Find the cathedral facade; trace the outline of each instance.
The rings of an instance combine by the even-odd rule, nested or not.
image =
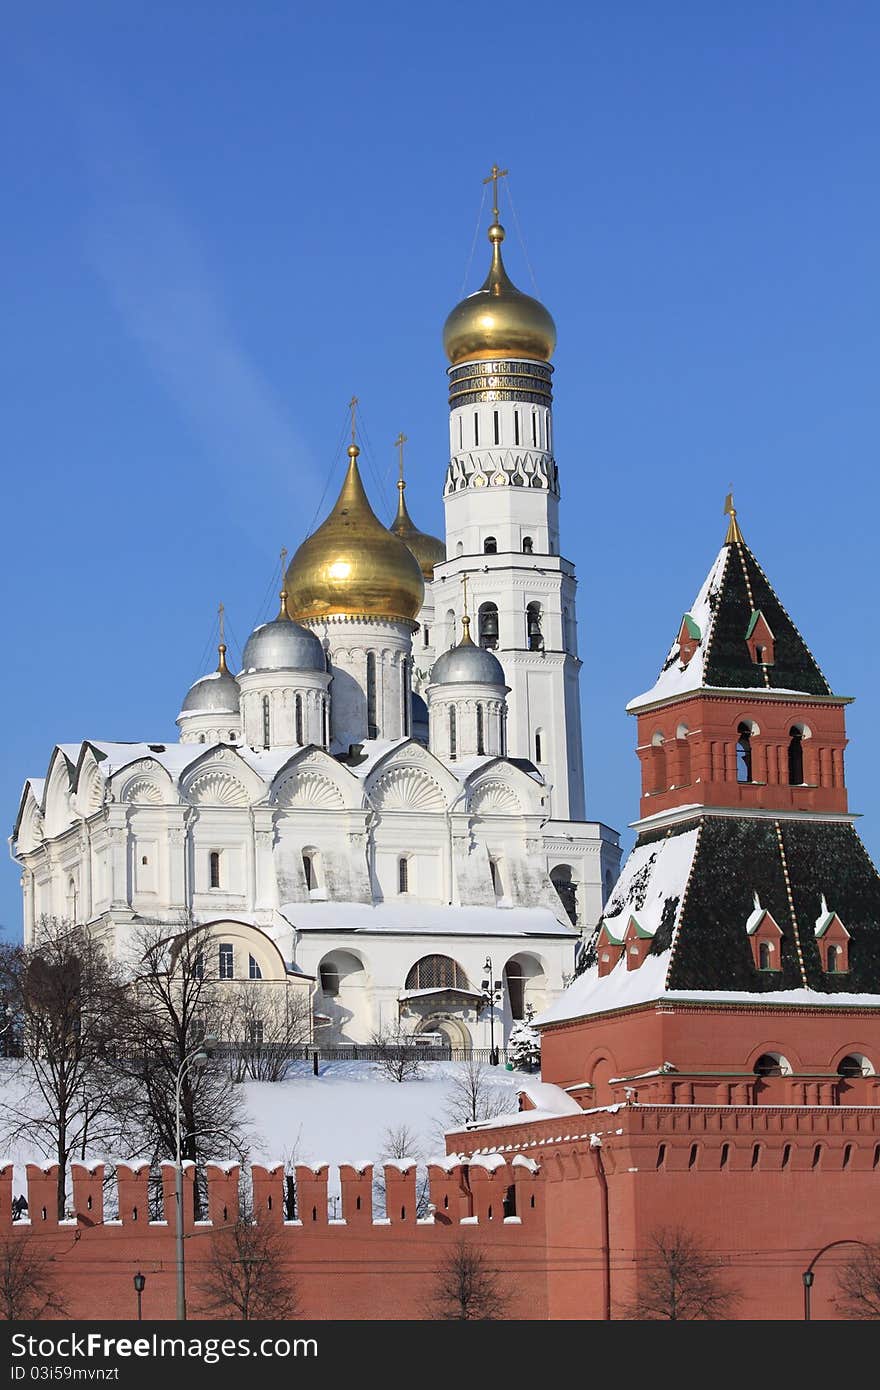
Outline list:
[[[45,916],[87,923],[122,957],[142,924],[211,924],[220,978],[279,981],[309,996],[317,1043],[359,1043],[405,1031],[425,1033],[462,1049],[501,1041],[515,1021],[549,1009],[575,971],[582,934],[592,929],[619,872],[619,837],[603,824],[585,821],[574,568],[559,552],[559,476],[553,452],[551,365],[556,329],[545,306],[514,288],[504,268],[497,208],[489,234],[492,261],[484,286],[452,309],[443,332],[449,366],[450,460],[444,486],[445,542],[420,531],[409,516],[401,467],[398,514],[387,527],[370,506],[361,478],[354,428],[342,490],[328,517],[299,547],[283,575],[278,615],[250,634],[238,673],[230,671],[221,639],[217,668],[192,685],[177,716],[177,741],[56,745],[45,776],[26,782],[11,844],[22,871],[25,941]]]

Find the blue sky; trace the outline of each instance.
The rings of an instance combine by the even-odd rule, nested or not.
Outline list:
[[[0,692],[5,743],[0,792],[10,828],[25,775],[43,775],[55,740],[170,738],[184,690],[203,669],[218,600],[228,605],[234,651],[267,609],[279,547],[295,548],[342,479],[344,408],[353,392],[362,400],[367,483],[377,510],[391,515],[396,433],[409,435],[410,507],[420,525],[440,532],[447,435],[442,323],[450,306],[484,277],[486,218],[467,274],[485,173],[495,159],[511,169],[506,264],[521,288],[538,290],[557,320],[555,439],[563,493],[563,550],[578,566],[588,814],[622,828],[637,814],[638,772],[625,700],[649,685],[724,535],[723,494],[734,483],[743,531],[837,691],[859,698],[849,714],[849,787],[869,848],[880,851],[876,606],[880,192],[878,181],[880,10],[874,3],[682,3],[308,6],[298,3],[91,3],[7,8],[0,122],[3,447],[5,498],[0,546],[11,662]],[[0,874],[0,924],[19,929],[17,873],[9,862]]]

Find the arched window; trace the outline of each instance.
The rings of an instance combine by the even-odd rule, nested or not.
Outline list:
[[[474,442],[475,446],[479,446],[479,416],[478,412],[474,412],[473,420],[474,426]]]
[[[515,1020],[521,1020],[525,1017],[524,1000],[524,994],[525,980],[521,965],[515,961],[511,961],[505,967],[505,980],[511,1016]]]
[[[327,996],[335,997],[339,994],[340,980],[339,967],[333,961],[322,962],[319,968],[319,975],[322,992]]]
[[[221,871],[220,866],[221,856],[219,851],[212,851],[209,856],[209,880],[211,888],[219,888],[221,885]]]
[[[652,736],[651,757],[651,792],[658,793],[665,791],[668,784],[665,746],[662,733],[658,731]]]
[[[367,653],[366,672],[367,696],[367,735],[369,739],[378,739],[377,710],[376,665],[376,658],[373,652]]]
[[[460,539],[456,544],[456,556],[461,556],[464,552],[464,548],[463,543]]]
[[[328,745],[328,708],[326,698],[322,702],[322,727],[323,745],[326,749]]]
[[[309,849],[302,852],[302,859],[304,875],[307,889],[310,892],[318,887],[317,860],[317,854],[312,850]]]
[[[484,709],[482,704],[478,704],[476,708],[476,724],[477,754],[482,756],[485,752],[484,719]]]
[[[758,1058],[754,1065],[753,1071],[756,1076],[769,1077],[788,1076],[792,1075],[792,1068],[790,1063],[783,1055],[771,1053],[765,1053]]]
[[[737,746],[737,782],[744,784],[752,782],[752,755],[751,740],[753,725],[743,722],[738,725],[737,733],[738,737]]]
[[[514,409],[514,441],[516,446],[519,446],[521,442],[520,431],[520,414],[518,409]]]
[[[259,963],[253,955],[249,953],[249,979],[254,980],[258,980],[262,979],[262,971]]]
[[[446,615],[447,637],[447,646],[451,648],[456,644],[456,624],[455,613],[453,609],[448,609]]]
[[[521,1020],[533,1013],[536,1006],[542,1007],[544,1002],[543,989],[546,983],[543,967],[538,959],[530,955],[524,954],[508,961],[504,969],[504,978],[511,1015],[514,1020]]]
[[[528,604],[526,612],[527,638],[528,649],[534,651],[541,651],[544,647],[544,641],[542,633],[542,614],[540,602],[534,601]]]
[[[498,609],[496,604],[492,602],[481,603],[478,613],[478,632],[479,644],[482,648],[493,650],[497,648],[499,632]]]
[[[398,894],[407,894],[409,890],[408,857],[402,855],[398,860]]]
[[[469,986],[468,978],[460,965],[448,956],[432,955],[420,959],[411,968],[406,978],[405,986],[406,990],[425,989],[446,989],[467,990]]]
[[[848,1078],[874,1075],[874,1067],[868,1058],[860,1054],[849,1054],[840,1061],[837,1070],[837,1074],[842,1077]]]
[[[490,875],[493,891],[496,897],[499,898],[503,896],[503,890],[499,865],[496,859],[490,858],[489,863]]]
[[[297,694],[295,698],[295,737],[297,744],[302,745],[303,741],[303,707],[301,695]]]
[[[766,942],[761,942],[758,947],[759,967],[762,970],[770,970],[772,967],[772,957],[770,944]]]
[[[530,536],[524,536],[522,540],[522,551],[526,554],[533,554],[533,538]]]
[[[234,953],[232,944],[226,943],[222,943],[219,947],[219,978],[222,980],[230,980],[234,978]]]
[[[500,719],[500,752],[502,757],[506,757],[507,753],[507,710],[505,705],[501,710]]]
[[[839,946],[830,943],[827,948],[827,952],[826,959],[827,963],[826,968],[828,973],[838,973],[840,968],[840,962],[841,952]]]
[[[552,448],[552,426],[550,413],[548,409],[545,413],[545,439],[546,447],[549,452]]]
[[[263,746],[267,749],[270,747],[270,736],[271,732],[270,719],[270,703],[268,695],[264,695],[262,701]]]
[[[688,786],[691,782],[691,751],[688,739],[689,728],[683,723],[678,726],[676,733],[678,758],[679,765],[678,782],[679,786]]]
[[[497,446],[500,442],[500,422],[499,413],[496,409],[493,413],[494,443]]]
[[[571,867],[567,865],[557,865],[551,869],[550,874],[551,881],[572,924],[576,926],[578,918],[577,905],[577,886],[573,879]]]
[[[541,730],[537,730],[535,733],[535,761],[537,764],[541,764],[543,760],[542,754],[543,752],[543,744],[542,746],[543,735]]]
[[[790,728],[790,740],[788,748],[788,785],[797,786],[804,784],[803,729],[797,725]]]
[[[457,756],[457,741],[456,718],[456,712],[454,706],[450,706],[449,711],[449,754],[450,760],[455,760]]]
[[[497,539],[493,536],[489,536],[484,539],[483,546],[483,552],[486,554],[493,554],[497,553]]]
[[[537,435],[537,413],[534,409],[532,412],[531,423],[532,441],[533,447],[537,447],[538,438]]]
[[[410,662],[405,657],[401,664],[401,714],[402,730],[404,737],[408,737],[410,733],[410,693],[409,689],[410,673]]]
[[[72,925],[76,923],[77,909],[77,893],[76,882],[73,876],[68,879],[67,894],[67,916],[69,921]]]

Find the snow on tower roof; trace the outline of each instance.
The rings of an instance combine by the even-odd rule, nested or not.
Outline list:
[[[678,633],[654,686],[628,703],[630,713],[705,688],[794,693],[830,698],[832,691],[813,656],[748,546],[740,539],[728,539],[720,550],[690,610],[679,621]],[[763,664],[753,659],[748,643],[760,614],[773,637],[772,661]],[[696,646],[689,660],[684,660],[679,639],[683,627]]]

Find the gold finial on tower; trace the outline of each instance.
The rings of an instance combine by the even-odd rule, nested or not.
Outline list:
[[[225,607],[221,601],[218,608],[219,631],[218,658],[218,665],[217,670],[222,673],[227,673],[228,669],[226,661],[226,655],[227,647],[225,643]]]
[[[397,486],[401,492],[405,489],[404,470],[404,445],[408,441],[408,437],[401,431],[393,444],[399,449],[399,477]]]
[[[289,619],[290,617],[287,606],[287,600],[288,596],[286,586],[286,564],[288,552],[286,547],[282,546],[280,553],[280,571],[281,575],[280,606],[278,619]]]
[[[483,184],[485,185],[491,182],[493,185],[493,221],[497,224],[499,220],[498,195],[498,180],[508,175],[509,171],[506,169],[501,170],[497,164],[493,164],[492,169],[488,177],[483,179]]]
[[[472,644],[472,640],[470,636],[470,624],[471,620],[468,611],[468,596],[467,592],[468,578],[466,573],[462,575],[462,592],[463,604],[462,627],[463,630],[460,645]]]
[[[349,403],[351,419],[351,442],[354,446],[356,442],[356,410],[360,400],[354,394]]]
[[[724,544],[743,544],[744,540],[737,519],[737,512],[733,500],[732,487],[725,500],[724,512],[730,519]]]

